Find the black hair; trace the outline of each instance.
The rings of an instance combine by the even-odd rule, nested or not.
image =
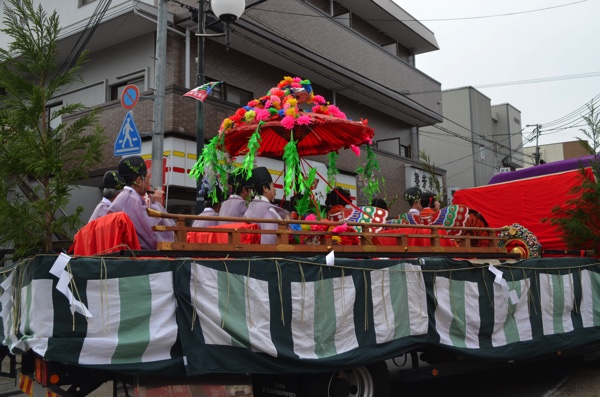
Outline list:
[[[329,192],[326,197],[325,205],[328,207],[332,207],[337,205],[341,205],[346,206],[351,200],[351,195],[349,190],[340,187],[336,187]]]
[[[226,199],[225,194],[221,188],[217,185],[215,188],[216,192],[216,197],[217,198],[213,197],[213,192],[207,190],[204,194],[205,205],[211,207],[213,207],[220,203],[221,203]]]
[[[271,184],[271,182],[267,182],[269,183],[263,183],[259,185],[255,185],[254,188],[256,194],[259,195],[263,195],[265,188],[270,188]]]
[[[404,198],[408,203],[411,207],[415,204],[414,203],[419,201],[421,197],[422,192],[421,192],[420,188],[416,187],[410,187],[405,191]]]
[[[380,198],[376,198],[372,200],[371,205],[371,206],[380,208],[386,210],[388,210],[388,206],[387,202],[383,199]]]
[[[436,198],[434,193],[432,192],[424,192],[421,197],[420,202],[422,207],[425,208],[435,208],[435,204]]]

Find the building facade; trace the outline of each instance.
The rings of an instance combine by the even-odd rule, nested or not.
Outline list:
[[[494,174],[506,167],[513,169],[522,167],[523,162],[520,112],[510,104],[492,105],[490,99],[472,86],[442,91],[443,122],[432,126],[420,127],[420,148],[436,166],[446,170],[447,185],[450,197],[453,190],[485,185]]]
[[[351,120],[367,119],[375,131],[374,147],[385,183],[379,196],[401,197],[406,187],[412,184],[405,176],[424,172],[418,161],[419,144],[418,128],[442,122],[441,84],[415,67],[415,55],[439,49],[434,34],[390,0],[268,0],[248,9],[231,27],[229,46],[224,37],[206,37],[202,51],[198,45],[196,12],[201,2],[194,0],[168,1],[168,29],[166,35],[167,59],[157,57],[157,19],[160,0],[78,0],[74,1],[44,0],[41,5],[48,11],[57,10],[62,27],[61,44],[66,61],[81,49],[89,51],[90,60],[83,70],[81,83],[64,88],[61,96],[53,99],[50,106],[57,107],[67,103],[81,102],[89,108],[102,108],[101,120],[108,142],[101,167],[90,171],[90,179],[82,182],[78,195],[85,197],[86,215],[100,198],[101,177],[105,171],[115,168],[121,158],[114,155],[114,143],[128,113],[120,101],[123,88],[134,83],[139,89],[142,99],[130,112],[143,141],[142,156],[150,158],[155,89],[157,77],[164,78],[164,183],[168,193],[168,211],[190,213],[194,211],[196,196],[195,182],[186,175],[196,159],[196,139],[208,141],[218,133],[220,122],[252,99],[262,96],[285,76],[298,76],[311,81],[315,92],[338,106]],[[206,100],[200,118],[195,100],[182,95],[197,84],[198,60],[203,64],[202,71],[206,81],[224,81]],[[337,166],[341,173],[351,176],[365,158],[364,153],[358,158],[350,151],[341,151]],[[207,10],[206,33],[221,33],[225,27]],[[408,210],[403,200],[398,200],[391,211],[396,214]],[[165,69],[164,76],[156,76],[160,61]],[[325,156],[315,156],[309,160],[326,163]],[[0,35],[0,45],[8,39]],[[409,96],[406,92],[424,93]]]
[[[523,148],[524,155],[527,160],[525,163],[525,167],[533,166],[538,163],[536,159],[539,150],[539,164],[548,163],[563,160],[588,156],[589,153],[578,139],[577,141],[572,141],[550,144],[546,144],[537,146],[529,146]]]

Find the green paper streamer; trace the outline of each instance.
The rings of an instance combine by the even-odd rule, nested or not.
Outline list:
[[[336,186],[336,176],[338,172],[337,167],[338,152],[330,152],[328,155],[329,162],[327,171],[328,185],[326,191],[328,192]]]
[[[242,164],[242,168],[246,174],[247,178],[250,178],[252,175],[252,171],[254,167],[254,160],[257,152],[260,147],[260,143],[262,140],[260,133],[261,132],[261,128],[264,123],[262,120],[258,124],[256,129],[248,141],[247,145],[248,151],[246,155]]]
[[[299,167],[300,161],[297,149],[297,141],[295,141],[293,135],[293,131],[290,132],[290,141],[286,145],[284,149],[283,158],[284,162],[286,166],[284,178],[284,196],[290,196],[292,191],[296,188],[296,178],[302,178]]]

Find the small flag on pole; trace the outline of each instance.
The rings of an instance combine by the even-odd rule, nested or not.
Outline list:
[[[202,85],[191,90],[183,95],[184,96],[192,97],[202,102],[203,102],[213,88],[215,86],[220,83],[222,82],[218,81],[215,81],[217,82],[212,82],[206,83]]]

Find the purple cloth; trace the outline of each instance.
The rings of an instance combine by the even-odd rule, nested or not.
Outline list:
[[[221,208],[219,212],[219,216],[234,217],[243,217],[246,212],[248,208],[246,200],[239,196],[235,195],[231,195],[230,197],[221,204]],[[224,224],[233,223],[230,221],[221,221],[221,220],[217,223],[220,225]]]
[[[588,167],[590,162],[594,161],[594,155],[584,156],[584,157],[568,159],[544,164],[534,166],[516,171],[499,173],[493,176],[488,183],[488,185],[505,182],[522,179],[539,176],[568,171],[580,168],[584,165]]]
[[[88,221],[88,223],[107,214],[109,208],[111,204],[110,200],[109,200],[105,198],[101,198],[103,199],[99,202]]]
[[[212,208],[208,207],[203,210],[203,212],[199,215],[206,216],[210,216],[215,217],[215,220],[195,220],[192,225],[192,227],[204,227],[217,226],[219,222],[217,216],[218,218],[219,213],[218,213]]]
[[[284,219],[289,218],[290,213],[286,210],[270,203],[266,199],[262,200],[256,197],[249,205],[244,217],[249,218],[276,219]],[[261,244],[276,244],[277,235],[273,234],[265,234],[261,236]],[[258,223],[259,227],[264,230],[278,230],[278,223]]]
[[[145,200],[139,194],[129,187],[125,187],[113,202],[109,208],[107,213],[118,212],[125,212],[133,222],[142,250],[156,250],[156,241],[174,241],[172,240],[166,240],[164,236],[158,237],[163,232],[153,232],[152,227],[160,223],[161,218],[152,218],[148,216],[146,210],[147,206]],[[164,211],[164,209],[160,204],[152,205],[155,209]],[[172,232],[164,234],[174,234]]]

